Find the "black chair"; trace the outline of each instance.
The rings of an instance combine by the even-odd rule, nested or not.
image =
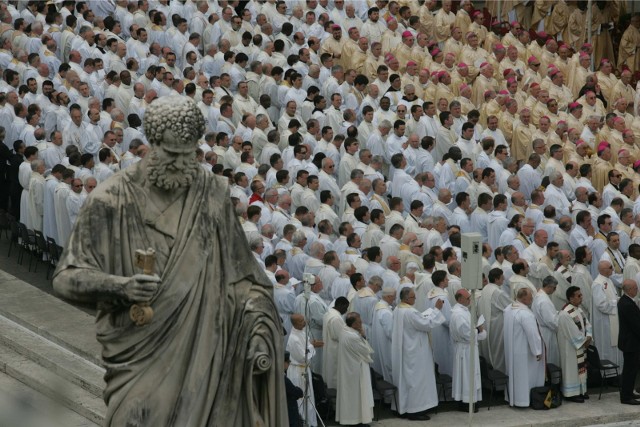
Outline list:
[[[446,392],[447,388],[452,389],[452,376],[445,374],[441,374],[439,371],[438,363],[434,363],[434,368],[437,388],[439,388],[442,394],[444,401],[448,401]]]
[[[481,379],[484,387],[490,389],[490,395],[488,403],[488,410],[490,410],[491,403],[493,399],[493,392],[498,389],[496,388],[504,386],[505,394],[508,398],[508,376],[500,371],[490,368],[486,360],[481,355],[479,358],[481,373]]]
[[[374,403],[377,399],[382,403],[384,402],[384,398],[388,391],[393,391],[393,398],[396,410],[397,410],[398,406],[397,395],[397,387],[393,384],[385,380],[382,375],[377,372],[370,366],[371,380],[374,397]],[[374,420],[379,420],[375,413],[376,406],[374,404]]]
[[[34,272],[37,272],[37,267],[39,262],[43,260],[48,263],[49,259],[49,247],[47,242],[42,232],[38,230],[34,231],[36,263],[35,264]]]
[[[59,247],[53,238],[49,237],[47,239],[47,243],[49,250],[49,258],[47,264],[46,278],[49,279],[51,273],[56,267],[60,257],[61,253],[59,251]]]
[[[2,231],[4,231],[7,238],[9,238],[9,233],[11,229],[12,217],[8,212],[4,211],[0,211],[0,238],[2,234]]]
[[[20,250],[18,256],[18,264],[22,264],[24,257],[25,252],[29,253],[30,258],[29,261],[29,273],[31,270],[31,264],[36,245],[35,236],[33,230],[28,230],[24,224],[20,223],[18,224],[19,230],[19,234],[21,239],[20,246]]]
[[[12,250],[13,246],[15,246],[19,247],[19,243],[20,233],[19,223],[16,221],[11,221],[10,224],[10,238],[8,254],[7,256],[10,257],[11,255]]]
[[[589,372],[597,372],[600,377],[600,385],[599,400],[601,399],[602,391],[606,385],[608,388],[607,380],[613,378],[617,379],[619,382],[619,366],[616,364],[606,359],[600,359],[599,353],[597,349],[594,345],[590,345],[587,349],[587,362],[590,367]]]

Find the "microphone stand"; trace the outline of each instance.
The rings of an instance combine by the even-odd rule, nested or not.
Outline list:
[[[309,387],[312,387],[309,363],[309,350],[308,348],[310,337],[309,325],[307,324],[305,328],[305,358],[304,363],[305,367],[304,374],[304,378],[305,384],[303,398],[303,410],[304,418],[303,423],[304,427],[310,427],[308,413],[309,406],[310,404],[316,414],[317,418],[321,426],[326,427],[314,403],[310,401],[310,392]],[[305,301],[305,320],[310,318],[309,304],[310,296],[310,287],[311,283],[303,277],[303,289]]]

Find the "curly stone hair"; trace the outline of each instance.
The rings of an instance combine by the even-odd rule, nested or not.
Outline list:
[[[144,121],[144,128],[146,137],[151,145],[158,145],[173,146],[177,149],[182,150],[189,148],[194,147],[199,138],[203,135],[205,128],[205,120],[200,110],[192,100],[186,97],[178,96],[170,96],[157,99],[149,105],[145,114]],[[166,131],[171,131],[174,137],[167,139]]]

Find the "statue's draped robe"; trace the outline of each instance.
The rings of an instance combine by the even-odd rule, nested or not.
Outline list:
[[[134,254],[137,249],[154,248],[157,254],[156,272],[162,278],[158,291],[151,301],[154,314],[151,324],[136,327],[129,318],[129,304],[124,301],[100,303],[96,322],[98,341],[103,345],[103,358],[106,369],[104,398],[108,408],[104,426],[281,426],[288,423],[283,377],[282,327],[272,296],[272,286],[252,256],[232,207],[226,181],[199,168],[193,184],[183,196],[161,213],[146,195],[146,160],[109,179],[92,193],[84,206],[57,271],[58,286],[73,287],[81,297],[82,291],[101,286],[86,278],[92,274],[108,274],[129,277],[142,272],[134,266]],[[73,269],[82,269],[82,274],[73,274]]]

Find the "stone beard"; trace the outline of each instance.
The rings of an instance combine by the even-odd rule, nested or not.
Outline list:
[[[145,117],[145,132],[153,150],[143,160],[114,175],[95,189],[85,203],[54,276],[54,288],[57,293],[72,300],[97,303],[97,340],[101,343],[106,385],[104,397],[108,407],[104,426],[254,426],[277,427],[288,425],[284,378],[282,323],[273,299],[273,287],[253,256],[231,203],[228,180],[203,169],[195,160],[196,143],[204,130],[204,120],[195,103],[187,98],[172,96],[154,101],[148,108]],[[144,276],[134,262],[136,249],[154,248],[156,255],[155,276]],[[129,317],[130,305],[148,302],[155,314],[148,325],[136,326]]]
[[[175,154],[167,152],[160,147],[155,147],[149,154],[150,158],[147,167],[148,178],[151,183],[157,187],[166,190],[171,190],[182,187],[190,187],[197,175],[198,169],[200,166],[197,162],[194,153],[190,154]]]

